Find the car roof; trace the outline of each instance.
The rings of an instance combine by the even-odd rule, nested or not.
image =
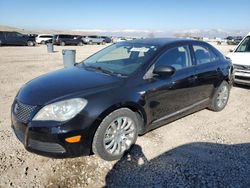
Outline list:
[[[249,32],[247,36],[250,36],[250,32]]]
[[[152,45],[160,46],[161,47],[167,45],[171,43],[180,42],[188,42],[195,41],[191,39],[175,38],[147,38],[145,39],[137,39],[129,41],[125,41],[125,42],[130,43],[138,43]]]

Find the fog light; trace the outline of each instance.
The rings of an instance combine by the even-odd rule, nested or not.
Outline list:
[[[80,142],[81,138],[81,136],[79,135],[77,136],[70,137],[65,139],[66,142],[71,143],[75,143]]]

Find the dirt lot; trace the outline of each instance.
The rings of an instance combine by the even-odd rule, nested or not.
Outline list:
[[[238,87],[232,88],[228,106],[221,112],[217,113],[206,110],[193,114],[155,130],[139,138],[135,146],[129,154],[119,161],[111,162],[104,161],[94,156],[69,159],[51,159],[27,152],[15,137],[10,127],[10,106],[18,90],[24,83],[37,76],[63,67],[61,49],[77,49],[77,62],[103,47],[95,45],[93,46],[71,47],[56,47],[57,53],[47,54],[45,46],[33,47],[0,47],[0,54],[0,177],[0,187],[101,187],[105,186],[112,187],[143,187],[147,186],[164,187],[250,187],[250,96],[250,88]],[[218,46],[226,54],[231,47],[226,46]]]

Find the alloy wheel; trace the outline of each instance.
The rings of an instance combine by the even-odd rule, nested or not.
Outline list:
[[[133,141],[136,135],[135,123],[131,118],[127,117],[119,117],[113,121],[108,127],[105,132],[103,141],[104,147],[107,152],[112,155],[120,155],[124,153],[133,143]]]
[[[219,108],[223,108],[226,104],[228,99],[229,93],[228,87],[224,85],[225,86],[221,87],[218,93],[217,100],[217,105]]]

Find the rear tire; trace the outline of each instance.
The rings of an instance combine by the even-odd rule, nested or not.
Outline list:
[[[45,45],[43,44],[47,43],[45,41],[41,41],[41,44]]]
[[[138,128],[139,124],[137,116],[134,112],[127,108],[121,108],[114,111],[105,117],[97,129],[93,139],[92,148],[93,152],[101,158],[108,161],[117,160],[121,158],[127,150],[129,150],[134,143],[136,142],[138,134]]]
[[[213,111],[218,112],[224,109],[227,104],[229,98],[230,90],[229,84],[225,81],[224,80],[221,84],[216,90],[212,98],[211,104],[209,108],[209,109]]]
[[[83,46],[84,43],[83,42],[79,42],[78,45],[79,46]]]
[[[105,45],[107,43],[104,41],[103,40],[102,45]]]
[[[94,43],[91,41],[89,41],[88,44],[91,45]]]
[[[28,41],[27,44],[27,46],[34,46],[34,43],[32,41]]]

